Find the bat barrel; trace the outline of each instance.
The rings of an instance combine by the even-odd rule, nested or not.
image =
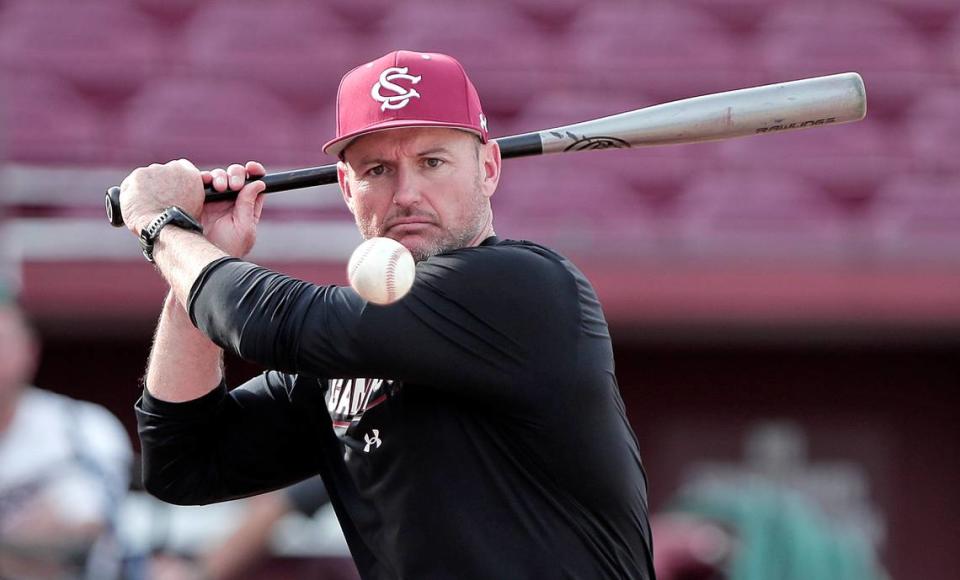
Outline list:
[[[817,127],[862,120],[866,113],[866,100],[863,79],[856,73],[839,74],[743,89],[684,99],[542,132],[543,138],[543,153],[567,152],[590,149],[619,148],[698,142]]]

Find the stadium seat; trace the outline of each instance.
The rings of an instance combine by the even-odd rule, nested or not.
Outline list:
[[[455,12],[437,11],[435,2],[421,0],[408,2],[393,17],[387,35],[392,46],[431,52],[442,52],[456,57],[464,66],[477,88],[494,135],[502,135],[503,128],[526,106],[536,101],[536,96],[548,86],[558,65],[550,46],[525,22],[506,10],[494,10],[482,4],[467,4]]]
[[[539,92],[534,103],[524,109],[511,128],[513,132],[535,131],[613,115],[655,104],[651,97],[640,94],[591,90],[588,86],[577,89],[547,89]]]
[[[747,48],[718,22],[704,13],[684,6],[671,3],[633,3],[615,6],[600,4],[585,8],[572,28],[569,64],[576,65],[569,70],[571,86],[591,86],[600,90],[627,90],[649,95],[663,101],[754,85],[758,79],[755,68],[744,65]]]
[[[786,5],[771,15],[759,35],[757,54],[765,69],[785,80],[856,70],[864,77],[870,102],[871,116],[894,120],[910,101],[916,98],[918,87],[928,86],[943,74],[927,42],[916,34],[906,23],[879,7],[868,8],[858,3],[857,10],[845,9],[842,3],[833,8],[817,4],[810,8],[802,4]]]
[[[960,173],[960,141],[957,137],[960,132],[960,116],[957,109],[960,104],[960,88],[952,87],[933,90],[921,99],[908,115],[906,126],[906,136],[912,161],[917,168],[933,172],[945,172]]]
[[[591,160],[598,153],[584,153],[577,156],[516,160],[504,166],[501,187],[495,196],[499,213],[511,214],[532,222],[562,224],[580,223],[586,226],[597,226],[628,214],[644,214],[643,200],[634,194],[628,183],[615,174],[598,170]]]
[[[64,0],[53,0],[41,2],[17,2],[5,9],[0,26],[0,56],[3,66],[9,70],[46,75],[54,74],[70,81],[79,89],[105,100],[105,107],[112,107],[131,94],[147,79],[156,76],[161,68],[161,43],[151,20],[140,12],[122,3],[89,3]]]
[[[589,165],[588,174],[602,172],[614,175],[630,186],[643,202],[664,207],[670,203],[683,180],[692,172],[709,166],[712,155],[712,148],[701,146],[676,145],[672,146],[643,147],[599,152],[582,152],[583,157],[575,161]],[[650,98],[622,93],[603,93],[595,91],[582,90],[578,91],[562,91],[545,94],[519,116],[512,132],[525,132],[541,130],[630,111],[654,104]]]
[[[375,32],[381,34],[384,22],[392,22],[392,17],[396,10],[403,7],[405,3],[399,3],[393,0],[354,0],[343,2],[323,2],[324,10],[330,13],[329,16],[349,25],[353,31],[362,35],[369,35]]]
[[[770,10],[779,4],[779,2],[767,0],[690,0],[691,4],[722,22],[734,32],[739,34],[750,33],[756,29]]]
[[[926,34],[936,34],[943,31],[953,18],[960,16],[960,4],[955,0],[881,0],[881,3],[893,10],[905,20],[918,32]]]
[[[143,12],[159,20],[165,24],[171,26],[177,26],[183,24],[205,0],[133,0],[133,3]],[[119,3],[126,0],[114,0]]]
[[[957,17],[950,25],[946,34],[936,52],[942,57],[941,62],[946,78],[955,80],[960,78],[960,17]]]
[[[562,34],[570,28],[581,11],[587,3],[580,0],[496,0],[490,4],[494,6],[500,4],[505,5],[507,9],[514,9],[517,15],[528,20],[545,33]]]
[[[811,31],[836,27],[845,27],[849,30],[901,30],[908,29],[909,25],[893,11],[870,1],[851,1],[837,2],[820,0],[800,3],[792,2],[780,2],[771,9],[762,23],[763,28],[768,31],[788,32]]]
[[[16,162],[31,164],[68,164],[101,163],[109,161],[109,144],[115,137],[98,109],[61,78],[34,74],[8,74],[0,78],[5,89],[0,102],[0,140],[6,159]]]
[[[300,117],[284,105],[283,101],[270,93],[258,90],[243,80],[186,79],[162,79],[148,85],[134,98],[126,112],[125,138],[129,149],[129,163],[155,162],[185,157],[203,165],[219,165],[256,159],[270,165],[285,166],[300,166],[313,159],[301,131]]]
[[[782,258],[785,252],[818,255],[825,253],[832,254],[841,249],[845,236],[845,225],[841,215],[830,206],[822,203],[822,195],[815,185],[800,178],[779,173],[756,171],[749,173],[727,171],[701,175],[689,183],[680,200],[684,216],[683,237],[696,252],[732,252],[737,255]]]
[[[876,203],[871,214],[872,226],[876,236],[875,245],[886,254],[910,259],[914,263],[933,260],[943,260],[960,261],[960,187],[960,172],[946,175],[934,175],[927,173],[906,173],[892,180],[878,191]]]
[[[303,136],[305,143],[305,154],[314,160],[308,164],[315,165],[335,162],[335,158],[328,157],[322,150],[322,145],[335,136],[336,128],[336,118],[335,103],[330,102],[327,107],[314,114],[308,116],[302,126],[304,131]]]
[[[329,16],[316,5],[303,1],[284,0],[276,2],[217,2],[202,6],[184,27],[183,40],[191,75],[216,79],[235,80],[243,79],[252,84],[275,91],[304,113],[315,111],[334,100],[340,78],[347,71],[386,52],[386,46],[377,38],[360,38],[346,25]]]
[[[897,147],[898,139],[891,128],[879,124],[862,121],[855,124],[841,125],[773,135],[765,135],[725,141],[718,144],[719,155],[724,166],[748,174],[762,168],[772,171],[789,179],[793,176],[805,179],[817,185],[824,193],[823,203],[850,214],[861,212],[870,202],[876,188],[906,165],[903,148]]]

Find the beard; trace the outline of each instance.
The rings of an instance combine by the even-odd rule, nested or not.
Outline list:
[[[423,240],[408,249],[416,263],[438,254],[468,246],[480,233],[488,222],[490,209],[487,199],[483,194],[478,180],[470,195],[470,203],[462,220],[450,228],[439,225],[440,233]],[[431,212],[423,211],[415,206],[399,210],[379,224],[375,224],[370,220],[362,220],[357,218],[356,222],[359,230],[364,239],[385,236],[384,225],[399,218],[420,217],[426,218],[435,224],[439,224],[439,217]]]

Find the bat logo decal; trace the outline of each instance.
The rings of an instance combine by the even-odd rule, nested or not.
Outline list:
[[[804,122],[794,122],[788,124],[784,122],[767,127],[761,127],[756,129],[754,133],[758,134],[772,132],[776,131],[810,127],[833,123],[837,121],[835,117],[830,117],[821,119],[802,121]]]
[[[562,133],[556,132],[550,133],[559,138],[568,138],[574,141],[564,149],[564,152],[609,149],[614,148],[621,149],[630,147],[629,143],[621,139],[604,136],[591,136],[579,135],[569,132]]]

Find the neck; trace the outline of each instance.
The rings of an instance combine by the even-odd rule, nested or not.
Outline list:
[[[492,223],[492,212],[488,212],[483,225],[476,236],[467,244],[467,247],[474,247],[479,245],[488,237],[496,235]]]

